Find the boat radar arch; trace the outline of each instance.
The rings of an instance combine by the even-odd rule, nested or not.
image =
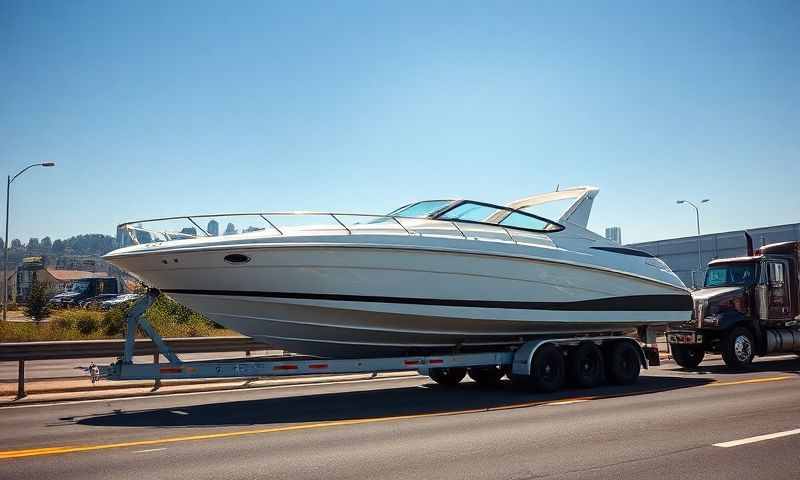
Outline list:
[[[574,199],[573,203],[566,209],[556,221],[561,224],[568,223],[578,226],[585,229],[588,225],[588,221],[591,211],[594,199],[599,192],[599,188],[591,186],[577,186],[546,193],[539,194],[516,200],[507,204],[508,207],[516,209],[523,209],[552,202],[569,199]]]

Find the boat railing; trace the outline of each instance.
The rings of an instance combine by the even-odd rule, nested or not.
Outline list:
[[[361,234],[386,234],[454,236],[470,239],[502,241],[517,243],[539,243],[543,236],[542,232],[519,227],[499,225],[494,223],[466,220],[435,219],[389,215],[301,211],[286,212],[270,212],[197,215],[157,218],[124,223],[117,226],[117,240],[123,246],[174,240],[185,240],[206,237],[237,235],[269,231],[281,236],[314,230],[324,232],[334,229],[350,235]],[[314,222],[307,222],[310,218],[318,219]],[[206,228],[200,226],[208,221]],[[327,219],[327,223],[319,222]],[[237,222],[242,229],[237,228]]]

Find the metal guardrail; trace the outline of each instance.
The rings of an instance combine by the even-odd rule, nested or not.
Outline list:
[[[116,357],[122,354],[125,340],[121,339],[106,340],[34,342],[0,343],[0,361],[71,359],[103,357]],[[176,338],[166,338],[166,342],[175,353],[205,353],[262,350],[271,349],[269,345],[258,342],[249,337],[239,336],[230,337]],[[135,344],[136,355],[154,355],[158,350],[151,339],[136,339]]]
[[[111,357],[118,357],[122,354],[125,343],[124,339],[106,340],[34,342],[0,343],[0,361],[19,361],[17,399],[25,397],[25,361]],[[272,349],[270,345],[256,341],[249,337],[239,336],[225,337],[179,338],[163,339],[174,353],[200,353],[245,352],[249,355],[250,351]],[[135,339],[135,355],[153,355],[156,363],[158,362],[158,349],[151,339]],[[155,388],[161,384],[157,379]]]

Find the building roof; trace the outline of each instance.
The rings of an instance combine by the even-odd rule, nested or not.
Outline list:
[[[51,268],[47,268],[45,271],[58,281],[67,282],[87,278],[96,278],[107,277],[110,275],[106,272],[91,272],[75,270],[62,270]]]

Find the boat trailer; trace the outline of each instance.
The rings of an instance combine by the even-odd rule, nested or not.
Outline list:
[[[443,355],[350,359],[309,359],[305,357],[296,361],[284,358],[280,360],[234,359],[183,362],[171,349],[146,318],[145,312],[155,301],[160,293],[157,289],[150,289],[129,310],[126,316],[126,334],[123,354],[115,363],[100,368],[101,377],[111,380],[134,380],[153,379],[159,384],[161,380],[178,379],[296,376],[305,375],[370,373],[404,371],[416,371],[422,375],[431,375],[432,370],[459,368],[502,367],[512,376],[531,376],[533,359],[538,349],[547,344],[563,347],[576,346],[583,342],[593,342],[599,345],[610,340],[630,342],[635,345],[642,367],[648,368],[648,357],[651,365],[658,360],[657,349],[653,357],[651,347],[643,347],[635,338],[620,335],[588,337],[548,338],[528,341],[514,350],[474,353],[458,353]],[[133,362],[136,332],[139,328],[151,339],[161,355],[167,359],[168,363],[158,363],[137,364]]]

